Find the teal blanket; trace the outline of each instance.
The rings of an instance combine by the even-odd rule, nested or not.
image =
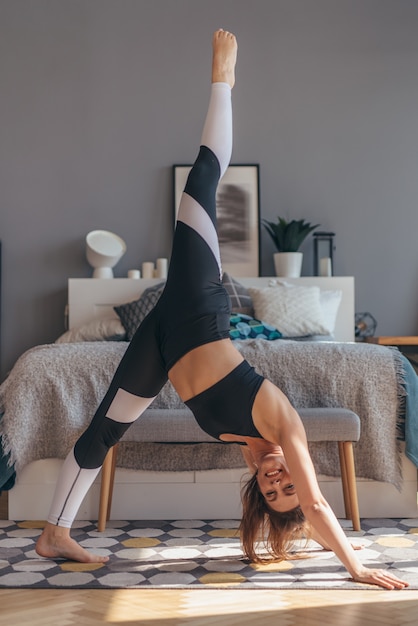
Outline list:
[[[403,385],[405,389],[404,418],[403,428],[401,427],[400,439],[405,439],[405,453],[408,459],[418,467],[418,377],[413,367],[405,356],[401,355],[404,380]]]

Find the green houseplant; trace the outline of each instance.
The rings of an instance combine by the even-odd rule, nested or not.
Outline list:
[[[303,219],[299,220],[287,220],[279,216],[275,222],[263,219],[262,222],[268,233],[273,241],[277,251],[274,255],[274,259],[276,274],[277,276],[300,277],[303,255],[299,250],[300,246],[306,238],[319,224],[313,225]]]
[[[283,217],[278,217],[276,222],[269,221],[265,219],[261,220],[263,224],[273,241],[276,247],[278,252],[297,252],[305,239],[319,224],[313,225],[303,219],[287,221]]]

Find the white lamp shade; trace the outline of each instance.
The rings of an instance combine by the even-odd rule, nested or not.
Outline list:
[[[89,263],[95,270],[93,276],[98,277],[113,277],[112,269],[126,252],[126,244],[119,236],[111,232],[103,230],[95,230],[88,233],[86,237],[86,256]]]

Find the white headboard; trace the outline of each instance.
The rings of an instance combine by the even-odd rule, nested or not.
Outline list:
[[[115,305],[122,304],[137,299],[146,288],[159,283],[162,279],[131,279],[127,278],[105,279],[69,279],[68,286],[68,300],[69,328],[74,328],[87,323],[94,319],[117,316],[113,309]],[[334,335],[336,341],[354,341],[354,277],[343,277],[317,277],[285,278],[286,282],[299,285],[312,286],[314,285],[326,290],[340,289],[342,293],[342,298],[338,313]],[[266,287],[272,277],[256,277],[246,278],[238,277],[239,282],[245,286]]]

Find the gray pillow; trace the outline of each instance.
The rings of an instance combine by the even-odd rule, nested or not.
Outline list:
[[[154,286],[147,288],[142,294],[138,300],[133,301],[113,307],[119,317],[123,326],[126,331],[126,340],[131,341],[138,327],[149,312],[153,309],[162,293],[165,283],[163,282]]]
[[[222,282],[231,300],[232,313],[240,313],[254,317],[254,309],[252,299],[248,290],[248,289],[225,272],[222,278]]]

